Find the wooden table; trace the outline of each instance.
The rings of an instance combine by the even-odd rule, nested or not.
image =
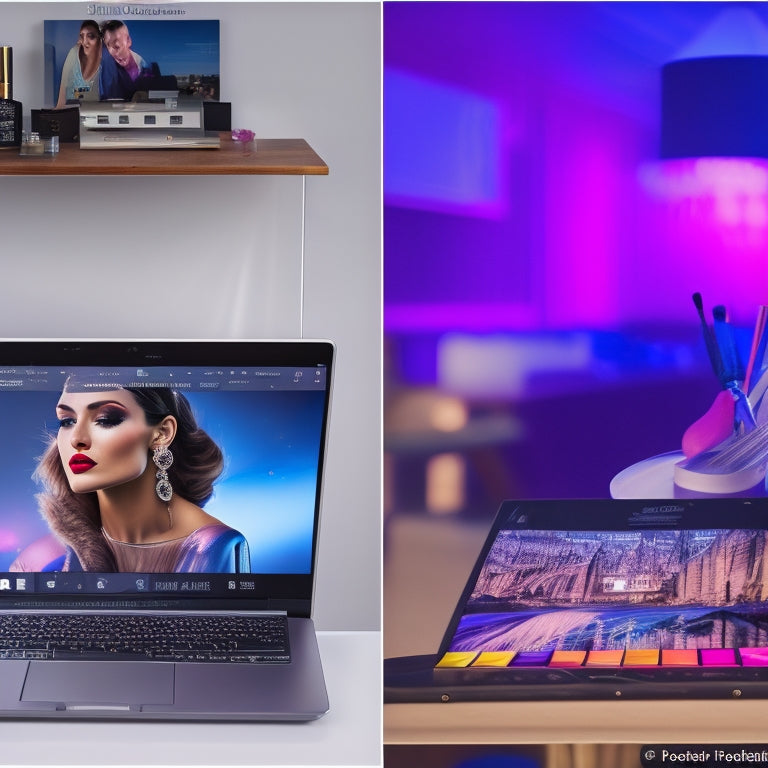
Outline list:
[[[40,175],[63,176],[98,175],[328,175],[328,166],[304,139],[259,139],[246,143],[232,141],[228,134],[222,134],[220,149],[80,149],[78,143],[62,143],[58,153],[21,157],[16,149],[0,150],[0,175],[13,176]]]

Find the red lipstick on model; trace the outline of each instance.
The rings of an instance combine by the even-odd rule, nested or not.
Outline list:
[[[72,456],[69,461],[69,466],[72,472],[76,474],[80,474],[86,472],[95,466],[97,463],[85,455],[80,453],[77,453]]]

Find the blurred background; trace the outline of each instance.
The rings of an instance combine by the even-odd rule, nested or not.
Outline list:
[[[708,361],[692,294],[701,291],[709,318],[713,304],[725,304],[744,356],[749,349],[759,305],[768,303],[768,161],[749,147],[710,148],[692,140],[732,130],[767,136],[765,87],[757,88],[744,113],[718,109],[714,101],[699,116],[686,103],[686,85],[662,99],[664,66],[689,58],[768,55],[768,7],[752,3],[720,2],[407,3],[384,3],[385,647],[385,656],[434,652],[501,498],[607,497],[613,476],[636,463],[679,448],[684,430],[707,410],[721,387]],[[721,91],[737,85],[725,75]]]

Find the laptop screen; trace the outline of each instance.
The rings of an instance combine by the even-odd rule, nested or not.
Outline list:
[[[723,650],[768,647],[768,612],[763,575],[768,555],[765,504],[721,499],[713,502],[603,502],[527,502],[504,509],[463,596],[438,666],[591,665],[697,664]],[[539,525],[547,518],[572,527],[556,528]]]
[[[11,439],[3,449],[0,473],[3,501],[0,510],[0,598],[69,595],[164,595],[170,598],[305,599],[310,596],[331,375],[332,345],[322,342],[1,342],[0,347],[0,416]]]

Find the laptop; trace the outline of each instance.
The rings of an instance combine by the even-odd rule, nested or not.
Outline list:
[[[505,501],[501,506],[436,654],[385,660],[385,701],[420,701],[549,700],[561,699],[744,698],[768,697],[768,499],[715,498],[683,500],[553,500]]]
[[[0,717],[21,717],[309,721],[328,711],[328,699],[312,619],[312,606],[322,479],[334,357],[334,346],[328,341],[70,341],[0,340],[0,415],[9,436],[0,463]]]

